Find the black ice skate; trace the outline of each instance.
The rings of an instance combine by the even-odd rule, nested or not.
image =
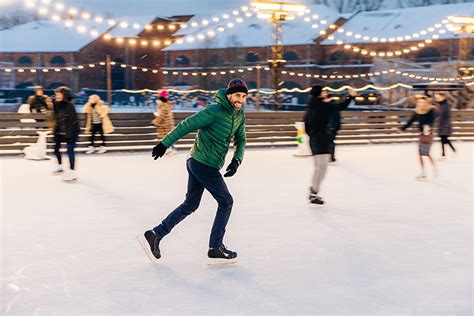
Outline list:
[[[217,265],[232,264],[237,262],[237,253],[229,250],[223,245],[221,247],[217,248],[209,248],[208,255],[208,265]]]
[[[312,189],[310,189],[309,200],[310,207],[319,207],[324,205],[324,202],[321,197],[317,195],[317,192]]]
[[[157,261],[156,260],[161,258],[161,252],[160,254],[159,244],[161,240],[152,230],[148,230],[142,235],[138,235],[137,238],[139,243],[145,252],[148,258],[153,262]]]
[[[317,196],[316,196],[310,200],[310,206],[315,207],[319,207],[324,205],[324,202],[321,197]]]

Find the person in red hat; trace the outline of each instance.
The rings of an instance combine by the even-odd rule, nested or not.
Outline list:
[[[162,140],[166,135],[174,129],[175,125],[174,116],[172,111],[173,103],[169,99],[169,95],[167,90],[163,89],[158,95],[157,108],[157,112],[154,113],[156,117],[153,121],[153,125],[157,127],[157,136],[158,140]],[[166,155],[175,155],[177,152],[172,146],[166,151]]]

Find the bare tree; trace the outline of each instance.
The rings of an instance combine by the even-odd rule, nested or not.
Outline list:
[[[345,13],[354,11],[359,10],[367,11],[371,11],[380,9],[384,1],[385,0],[315,0],[315,4],[323,4],[331,8],[332,8],[341,13]]]
[[[411,7],[426,6],[433,5],[435,1],[433,0],[408,0],[408,6]]]
[[[19,25],[27,23],[31,21],[35,20],[35,16],[24,11],[18,10],[4,15],[0,15],[0,29],[9,28]]]
[[[363,1],[364,9],[362,10],[368,11],[372,11],[379,10],[381,7],[383,3],[383,0],[365,0]]]
[[[474,0],[395,0],[327,0],[314,0],[314,4],[322,4],[327,6],[341,13],[353,12],[357,10],[368,11],[372,11],[381,9],[383,7],[387,7],[387,5],[392,8],[400,8],[413,7],[434,5],[441,4],[450,4],[461,3],[474,2]]]

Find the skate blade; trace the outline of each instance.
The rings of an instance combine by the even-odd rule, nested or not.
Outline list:
[[[138,235],[137,238],[139,244],[144,251],[146,255],[152,263],[155,263],[157,259],[154,257],[149,248],[148,241],[147,242],[143,235]]]
[[[237,263],[237,258],[231,259],[212,258],[208,258],[208,262],[207,265],[211,266],[224,265],[228,265]]]
[[[77,181],[77,177],[76,179],[64,180],[63,181],[67,183],[72,183]]]
[[[308,207],[312,209],[317,209],[322,208],[326,205],[324,204],[316,204],[308,203]]]

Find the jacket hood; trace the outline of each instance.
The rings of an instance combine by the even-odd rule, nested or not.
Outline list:
[[[216,99],[216,102],[222,106],[227,110],[232,113],[234,112],[238,112],[239,110],[236,109],[232,106],[227,98],[227,90],[226,88],[222,88],[217,91],[215,95]]]

